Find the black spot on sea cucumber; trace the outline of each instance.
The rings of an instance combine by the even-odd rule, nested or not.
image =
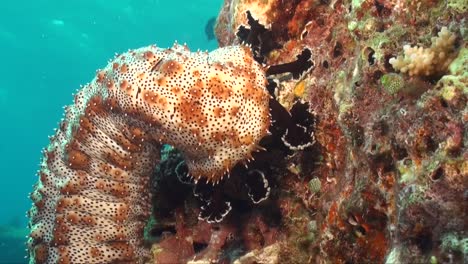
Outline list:
[[[162,65],[163,60],[162,58],[159,60],[152,66],[151,71],[158,71],[161,65]]]
[[[138,99],[138,97],[141,91],[141,87],[138,87],[138,90],[136,94],[136,99]]]

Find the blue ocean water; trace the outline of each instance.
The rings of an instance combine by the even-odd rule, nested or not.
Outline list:
[[[205,34],[205,24],[219,12],[223,0],[202,0],[182,1],[160,0],[16,0],[18,1],[2,1],[0,21],[0,110],[1,114],[0,147],[0,175],[2,180],[0,198],[3,202],[0,211],[0,236],[12,238],[12,242],[6,239],[0,240],[0,263],[16,263],[27,262],[15,251],[23,249],[23,245],[18,245],[16,236],[24,237],[27,220],[25,213],[31,205],[28,195],[37,179],[37,171],[42,149],[48,144],[48,135],[52,135],[55,128],[63,113],[62,106],[72,103],[72,95],[79,86],[90,81],[98,68],[104,67],[109,59],[116,53],[156,43],[159,47],[170,47],[176,39],[180,43],[186,42],[191,50],[211,50],[217,47],[216,41]]]

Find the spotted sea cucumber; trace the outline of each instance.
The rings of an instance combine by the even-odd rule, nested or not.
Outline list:
[[[249,161],[252,152],[259,150],[258,142],[267,134],[270,123],[269,97],[264,69],[255,61],[251,52],[246,46],[236,46],[221,48],[209,53],[201,52],[192,53],[185,46],[175,45],[167,50],[151,46],[126,52],[114,59],[77,93],[73,105],[66,107],[65,116],[45,151],[39,172],[40,179],[31,195],[34,204],[29,212],[31,233],[28,243],[31,263],[143,263],[149,251],[143,246],[143,231],[150,209],[149,177],[159,160],[159,154],[162,144],[171,144],[183,153],[190,175],[196,181],[202,179],[214,183],[219,182],[236,163]]]

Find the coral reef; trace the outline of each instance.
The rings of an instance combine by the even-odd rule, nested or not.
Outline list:
[[[226,0],[217,21],[215,30],[221,47],[245,42],[252,47],[256,60],[266,65],[270,93],[290,112],[299,101],[308,103],[309,110],[316,117],[314,133],[315,144],[302,149],[270,148],[261,169],[271,184],[271,197],[255,206],[249,205],[234,184],[224,184],[224,190],[231,198],[233,209],[224,221],[210,225],[193,219],[197,212],[192,194],[187,192],[185,202],[174,206],[171,213],[158,219],[162,222],[168,221],[175,227],[170,234],[155,236],[163,242],[154,242],[160,253],[180,245],[175,239],[190,241],[193,254],[178,262],[201,263],[215,262],[220,263],[462,263],[467,261],[465,205],[468,169],[466,145],[467,99],[466,6],[460,1],[402,1],[390,0],[330,1],[308,0],[278,1]],[[276,66],[296,61],[295,67],[306,64],[297,57],[310,51],[313,66],[296,74],[276,72]],[[198,236],[200,228],[207,233],[202,241]],[[407,45],[417,46],[400,55]],[[231,236],[218,236],[219,232],[228,232]],[[158,258],[156,263],[169,263]]]
[[[119,92],[118,100],[97,100],[79,93],[77,103],[80,111],[92,111],[93,120],[115,108],[118,113],[107,125],[120,124],[120,129],[111,131],[111,145],[122,152],[103,157],[125,176],[139,167],[147,169],[145,177],[156,167],[150,178],[151,201],[140,201],[144,212],[128,213],[139,227],[133,243],[149,245],[149,263],[458,263],[468,262],[466,216],[468,161],[466,124],[468,120],[466,5],[464,1],[336,0],[225,0],[214,29],[220,46],[247,44],[249,48],[242,46],[226,47],[209,55],[188,53],[182,46],[167,51],[151,48],[129,52],[99,73],[93,83],[84,88],[89,94]],[[90,141],[84,140],[89,131],[104,130],[96,121],[79,121],[77,112],[68,110],[67,116],[46,154],[41,181],[32,196],[38,210],[31,213],[34,227],[30,247],[38,261],[46,249],[65,253],[60,228],[50,231],[54,222],[67,231],[74,226],[60,221],[61,213],[72,213],[71,207],[52,199],[40,200],[51,193],[39,190],[53,191],[56,198],[78,198],[74,192],[88,191],[93,195],[118,196],[108,184],[78,188],[81,165],[96,160],[86,158],[99,153],[80,150],[90,142],[102,147],[108,138],[104,133]],[[151,153],[162,158],[139,156],[137,168],[126,166],[130,153],[136,160],[133,147],[148,141],[147,123],[153,130],[168,129],[171,133],[155,133],[154,141],[170,144],[176,148],[156,144]],[[186,114],[175,117],[184,128],[179,129],[170,113],[165,112],[156,120],[149,117],[151,106],[172,105],[177,101],[172,93],[183,93],[189,99],[198,98],[200,105],[192,101],[177,108]],[[136,88],[154,83],[174,88],[165,95]],[[211,91],[199,90],[194,75],[211,84]],[[60,145],[59,141],[76,134],[79,145]],[[61,181],[45,169],[51,169],[53,174],[74,175]],[[167,73],[167,78],[147,79],[157,73]],[[129,111],[139,101],[145,106],[138,111]],[[141,222],[150,213],[151,219],[143,230]],[[247,106],[240,112],[233,107],[235,103]],[[218,119],[234,113],[235,119]],[[46,186],[55,179],[60,186]],[[121,124],[131,116],[135,122]],[[194,64],[206,66],[193,71]],[[39,228],[41,223],[46,225],[48,232]],[[131,68],[121,60],[135,63]],[[67,164],[57,157],[64,154]],[[218,62],[203,64],[211,58]],[[212,167],[211,173],[199,172]],[[160,62],[160,57],[174,60]],[[205,130],[206,123],[215,126]],[[37,217],[38,212],[50,218]]]

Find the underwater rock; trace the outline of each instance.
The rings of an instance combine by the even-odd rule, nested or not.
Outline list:
[[[234,264],[256,263],[261,264],[276,264],[280,263],[279,260],[280,248],[279,244],[274,244],[261,249],[253,250],[254,251],[248,253],[234,261]]]
[[[461,1],[401,1],[372,0],[356,1],[282,1],[276,0],[260,1],[226,0],[218,19],[217,36],[221,46],[242,42],[234,36],[244,36],[250,21],[256,21],[269,32],[269,41],[278,47],[262,54],[262,63],[270,67],[291,62],[305,49],[310,51],[315,66],[297,79],[279,77],[271,80],[268,89],[286,109],[291,110],[297,99],[307,103],[316,120],[314,130],[315,143],[312,148],[291,153],[283,160],[286,164],[265,175],[274,183],[269,204],[275,204],[279,208],[277,236],[290,245],[280,247],[293,255],[298,263],[462,263],[468,259],[467,251],[460,248],[460,242],[466,240],[466,221],[462,212],[466,198],[466,184],[468,172],[466,135],[468,82],[466,67],[466,10]],[[312,220],[319,228],[312,230],[307,227]],[[404,45],[420,47],[411,50]]]

